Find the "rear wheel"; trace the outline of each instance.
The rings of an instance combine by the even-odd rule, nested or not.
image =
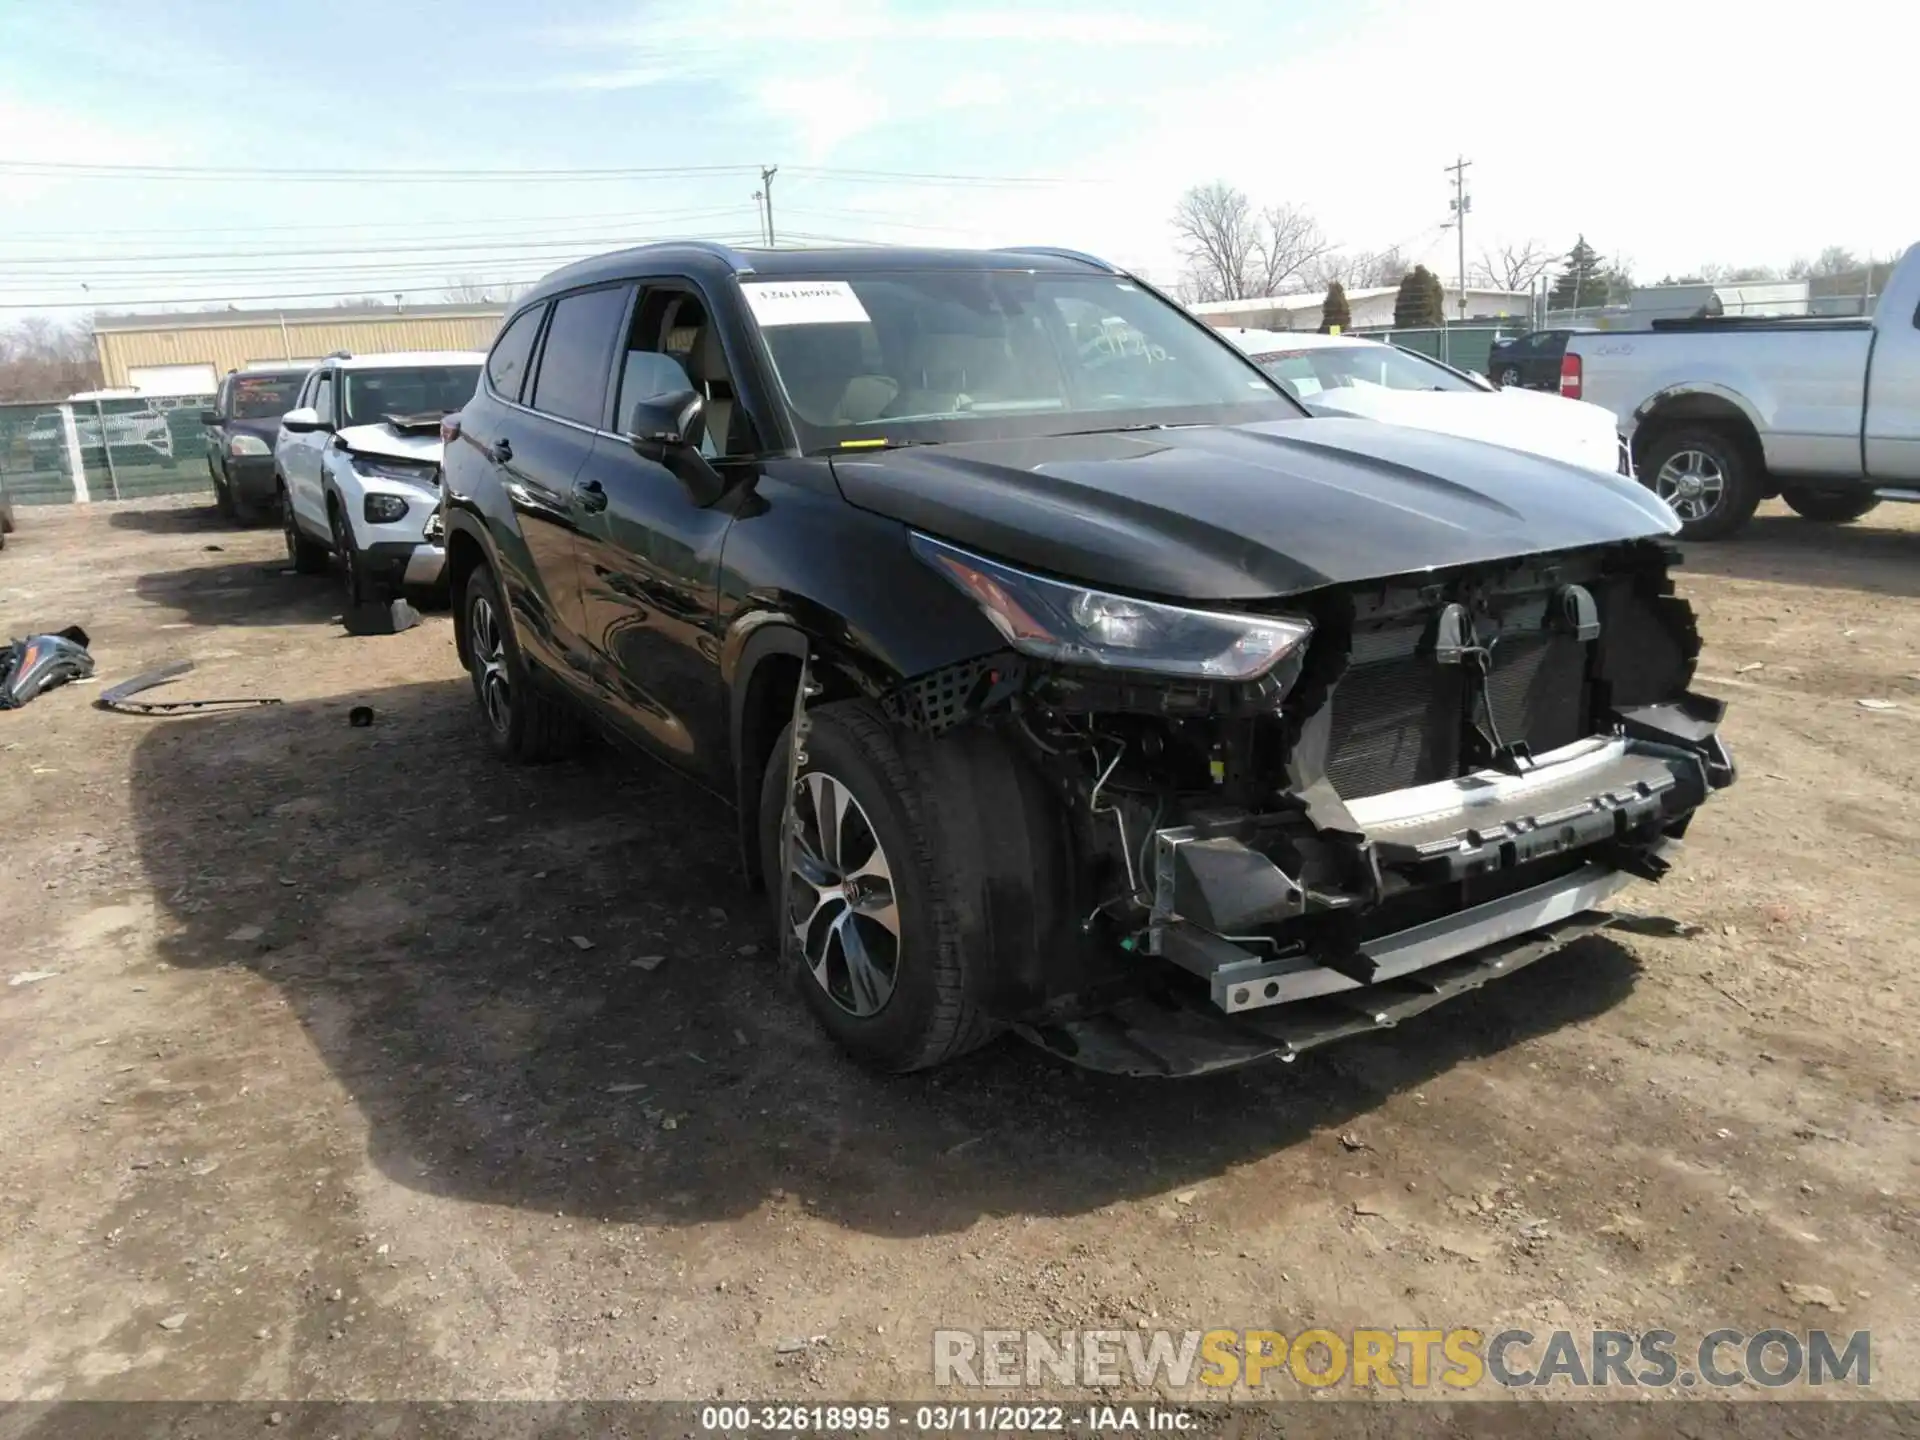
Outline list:
[[[284,542],[289,562],[295,573],[313,575],[325,573],[329,562],[329,553],[327,548],[308,538],[298,525],[288,489],[283,481],[279,490],[279,506],[281,514]]]
[[[1813,521],[1829,523],[1845,523],[1861,518],[1879,505],[1879,498],[1870,492],[1837,492],[1813,490],[1797,487],[1784,487],[1781,492],[1782,500],[1800,516]]]
[[[798,783],[790,797],[787,786],[789,731],[782,734],[768,763],[760,800],[761,855],[776,923],[806,1002],[835,1041],[863,1063],[887,1072],[917,1071],[957,1057],[993,1038],[998,1028],[971,1000],[961,910],[986,890],[982,860],[943,835],[937,817],[958,814],[967,803],[950,780],[925,764],[918,744],[910,746],[865,702],[848,700],[815,708]]]
[[[216,469],[209,464],[209,474],[215,494],[217,511],[222,517],[232,521],[240,518],[232,493],[228,485]]]
[[[1682,524],[1681,537],[1690,540],[1714,540],[1731,535],[1749,521],[1760,499],[1758,467],[1746,449],[1720,430],[1697,428],[1673,430],[1659,436],[1641,453],[1639,479],[1670,505]]]
[[[1504,388],[1522,388],[1522,377],[1521,372],[1517,367],[1509,366],[1502,369],[1497,376],[1499,384]]]
[[[468,577],[460,595],[460,616],[469,671],[489,746],[498,757],[512,763],[536,763],[568,753],[578,738],[578,723],[564,704],[532,682],[491,571],[480,567]]]

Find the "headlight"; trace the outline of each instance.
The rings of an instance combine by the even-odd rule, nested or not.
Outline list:
[[[228,452],[230,456],[264,456],[271,453],[270,448],[263,439],[249,434],[235,434],[228,440]]]
[[[966,552],[916,532],[910,537],[913,552],[976,601],[1014,649],[1037,658],[1170,675],[1236,681],[1255,680],[1309,639],[1312,623],[1299,617],[1272,617],[1188,609],[1100,591],[1033,575]]]
[[[378,459],[354,454],[351,460],[354,470],[362,476],[398,481],[431,487],[435,482],[436,467],[430,463]]]
[[[444,539],[445,530],[442,510],[436,509],[429,517],[423,529],[422,540],[430,544],[440,544]]]
[[[402,497],[389,494],[373,493],[364,498],[364,516],[369,523],[389,523],[400,519],[408,512],[408,501]]]

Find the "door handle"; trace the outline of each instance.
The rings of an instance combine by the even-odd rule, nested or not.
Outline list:
[[[491,446],[488,453],[494,462],[503,464],[508,462],[512,459],[513,451],[510,441],[503,436]]]
[[[589,513],[596,513],[607,509],[608,498],[601,483],[595,479],[577,484],[574,493],[582,509]]]

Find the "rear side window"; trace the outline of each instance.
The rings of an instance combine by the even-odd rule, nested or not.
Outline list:
[[[315,379],[311,404],[322,422],[331,423],[333,416],[333,378],[331,372],[321,372]]]
[[[579,292],[556,300],[533,389],[532,407],[546,413],[596,427],[602,422],[614,347],[627,310],[628,290],[623,286]]]
[[[519,401],[523,382],[530,363],[540,321],[547,309],[543,304],[523,312],[508,325],[498,338],[488,359],[486,367],[489,384],[498,395],[510,401]]]

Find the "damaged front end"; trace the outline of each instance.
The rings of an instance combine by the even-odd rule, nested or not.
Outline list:
[[[1054,608],[1083,607],[1067,588],[916,536],[919,553],[980,602],[1012,648],[912,680],[886,698],[896,722],[930,733],[990,724],[1023,752],[1059,802],[1073,922],[1057,953],[995,978],[988,1005],[1040,1043],[1084,1065],[1131,1073],[1188,1074],[1301,1051],[1354,1032],[1390,1026],[1607,925],[1602,905],[1631,879],[1659,880],[1698,805],[1735,775],[1717,731],[1724,706],[1690,690],[1699,643],[1690,607],[1672,593],[1669,546],[1640,540],[1313,590],[1236,617],[1243,630],[1222,649],[1197,613],[1147,604],[1091,630],[1119,638],[1114,650],[1058,644]],[[1159,627],[1154,674],[1127,666],[1127,624]]]

